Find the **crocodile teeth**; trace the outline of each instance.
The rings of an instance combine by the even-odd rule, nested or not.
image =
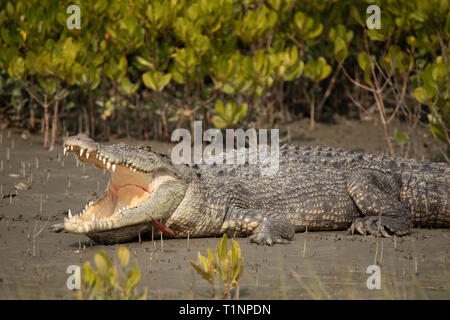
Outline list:
[[[114,172],[116,168],[116,164],[112,164],[112,171]]]
[[[105,165],[107,161],[107,159],[105,158],[103,158],[103,164]]]
[[[73,146],[70,146],[70,151],[73,151]]]
[[[66,146],[64,146],[63,153],[65,156],[67,154],[67,150]]]
[[[107,169],[110,169],[111,165],[110,161],[109,163],[108,161],[106,164]]]
[[[82,157],[84,150],[85,149],[80,148],[80,157]]]
[[[86,149],[86,158],[89,158],[89,153]]]
[[[69,219],[72,219],[72,216],[70,208],[68,211],[68,215]]]

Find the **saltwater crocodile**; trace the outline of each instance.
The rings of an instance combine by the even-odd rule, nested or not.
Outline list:
[[[110,171],[111,177],[105,192],[98,200],[89,203],[81,213],[72,215],[65,219],[64,223],[53,227],[54,231],[66,230],[70,232],[85,234],[98,243],[114,243],[130,241],[152,231],[165,233],[169,237],[197,237],[218,236],[224,233],[235,236],[249,236],[251,241],[259,244],[288,243],[294,236],[295,232],[325,230],[348,230],[360,234],[373,234],[387,237],[393,235],[402,236],[410,233],[410,228],[414,226],[444,228],[450,227],[449,191],[450,187],[450,165],[339,150],[331,148],[282,146],[279,152],[279,169],[274,175],[261,175],[260,164],[252,164],[248,161],[240,165],[215,164],[175,165],[166,155],[152,151],[148,144],[134,147],[123,144],[103,146],[84,135],[79,134],[65,139],[63,153],[74,152],[81,161],[94,163],[98,167]]]

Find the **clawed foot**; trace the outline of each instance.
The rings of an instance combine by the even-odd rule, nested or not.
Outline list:
[[[267,220],[260,225],[258,227],[250,237],[250,242],[255,243],[259,245],[268,245],[270,246],[276,243],[283,244],[288,244],[293,238],[295,234],[295,230],[292,224],[288,220],[283,217],[282,218]]]
[[[52,232],[58,233],[64,230],[64,223],[58,223],[60,224],[55,224],[49,227],[49,230]]]
[[[368,216],[370,217],[357,218],[348,230],[351,234],[358,233],[362,235],[369,234],[381,236],[386,237],[390,237],[391,235],[402,236],[410,234],[409,228],[411,227],[410,223],[404,222],[398,219],[389,217],[382,217],[380,222],[380,217],[376,216]]]
[[[256,233],[249,237],[251,243],[256,243],[259,245],[268,245],[270,246],[276,243],[283,244],[289,244],[290,242],[289,240],[279,237],[274,237],[267,233]]]

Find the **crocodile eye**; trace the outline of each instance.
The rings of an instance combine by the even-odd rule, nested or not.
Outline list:
[[[139,144],[138,149],[148,152],[152,151],[151,150],[151,146],[149,145],[140,145]]]

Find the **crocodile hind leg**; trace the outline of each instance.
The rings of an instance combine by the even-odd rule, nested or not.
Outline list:
[[[269,213],[254,209],[247,209],[232,207],[228,213],[222,231],[232,235],[250,235],[250,241],[261,245],[271,245],[275,243],[287,244],[295,236],[295,230],[293,225],[290,220],[283,215],[278,213]]]
[[[349,230],[363,234],[380,234],[386,237],[393,235],[402,236],[410,233],[410,229],[412,225],[410,218],[409,213],[400,201],[400,181],[393,176],[375,170],[365,169],[356,172],[352,174],[348,181],[347,188],[350,195],[357,206],[363,217],[356,218]]]

